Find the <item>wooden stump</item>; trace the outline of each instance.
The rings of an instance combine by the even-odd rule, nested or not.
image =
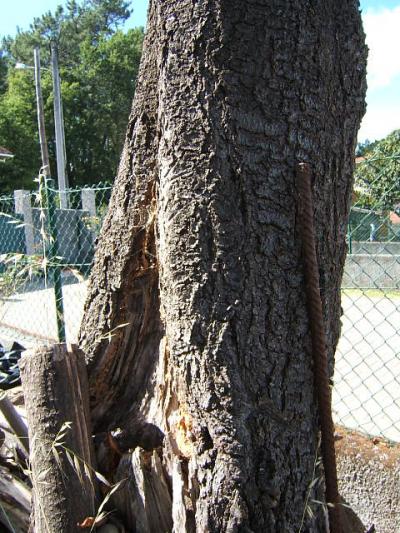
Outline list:
[[[93,475],[94,457],[91,440],[87,376],[84,358],[77,348],[61,344],[50,347],[43,347],[27,352],[20,361],[21,375],[29,429],[30,459],[32,473],[33,499],[34,531],[51,533],[83,531],[77,526],[90,516],[95,516],[96,504],[95,480]]]

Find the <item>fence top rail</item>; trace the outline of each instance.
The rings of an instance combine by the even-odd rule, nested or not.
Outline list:
[[[111,190],[112,188],[112,184],[98,183],[100,184],[90,185],[86,185],[81,187],[64,189],[66,190],[62,191],[61,192],[58,188],[54,188],[48,185],[48,189],[52,192],[59,194],[57,193],[63,192],[67,194],[74,193],[78,193],[84,191],[92,191],[90,190],[96,191]]]
[[[82,191],[89,190],[99,191],[110,190],[112,189],[113,185],[112,183],[100,182],[96,184],[85,185],[78,187],[65,189],[64,193],[68,194],[73,193],[78,193]],[[2,195],[0,193],[0,202],[14,202],[14,194]],[[57,188],[48,186],[48,189],[53,192],[58,193],[62,192]],[[25,191],[31,195],[37,195],[37,190],[27,190]]]

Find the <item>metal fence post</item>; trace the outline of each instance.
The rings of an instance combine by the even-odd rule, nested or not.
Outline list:
[[[82,210],[88,214],[90,218],[95,222],[97,214],[96,203],[96,191],[93,189],[82,189],[81,194]],[[87,230],[87,241],[89,241],[91,246],[94,246],[95,240],[98,232],[96,230],[93,224],[89,222]]]
[[[82,207],[83,211],[87,211],[91,217],[95,217],[96,215],[96,191],[93,189],[82,189],[81,193]]]
[[[34,247],[34,229],[32,209],[31,203],[31,199],[29,191],[23,190],[14,190],[15,212],[17,214],[22,214],[24,218],[25,245],[26,255],[34,255],[35,252]]]
[[[348,252],[351,256],[352,252],[352,232],[351,223],[349,223],[348,226],[348,234],[347,232],[348,240]]]
[[[49,242],[48,246],[49,260],[49,271],[54,284],[54,288],[56,312],[57,329],[59,342],[66,342],[65,325],[65,318],[63,302],[62,289],[61,270],[57,254],[57,239],[56,216],[56,210],[57,206],[56,201],[57,193],[54,189],[52,180],[43,176],[45,185],[44,190],[47,201],[48,213],[48,220]]]

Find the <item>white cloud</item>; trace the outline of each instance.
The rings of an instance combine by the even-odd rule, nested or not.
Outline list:
[[[358,137],[359,141],[381,139],[396,129],[400,129],[400,0],[398,0],[398,5],[393,8],[378,7],[367,9],[363,14],[363,21],[369,53],[367,71],[368,90],[367,95],[367,112],[362,122]]]
[[[368,68],[368,86],[370,90],[387,86],[400,74],[400,5],[392,9],[368,9],[363,15],[364,28],[369,49]]]
[[[359,141],[363,142],[367,139],[373,141],[384,137],[396,129],[400,129],[400,101],[386,106],[384,102],[380,103],[374,102],[374,105],[368,106],[367,111],[360,128],[358,136]]]

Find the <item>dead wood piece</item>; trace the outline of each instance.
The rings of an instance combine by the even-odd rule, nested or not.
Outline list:
[[[23,532],[28,530],[31,504],[31,493],[29,487],[24,483],[13,475],[5,468],[1,467],[0,470],[0,524],[11,531]],[[5,530],[0,527],[1,531]]]
[[[128,528],[139,533],[158,533],[162,531],[172,531],[172,502],[169,482],[165,475],[158,452],[147,452],[138,448],[131,454],[126,454],[122,457],[117,470],[115,481],[127,480],[125,485],[113,495],[112,504],[119,512]]]
[[[94,465],[94,454],[92,449],[89,411],[88,404],[88,389],[86,369],[83,355],[75,348],[61,344],[50,347],[42,347],[25,353],[20,363],[21,373],[29,431],[31,468],[32,472],[34,528],[34,532],[65,533],[80,531],[77,525],[89,516],[96,516],[96,485],[92,469]]]
[[[25,423],[22,419],[18,412],[8,397],[5,391],[0,392],[0,408],[5,418],[16,435],[25,451],[29,454],[29,447],[28,430]]]

